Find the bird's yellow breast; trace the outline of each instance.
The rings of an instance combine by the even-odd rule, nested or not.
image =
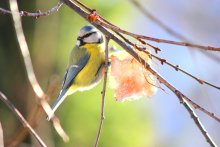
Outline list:
[[[74,85],[76,85],[81,88],[86,88],[88,86],[92,86],[93,83],[92,83],[96,77],[98,71],[101,65],[105,62],[104,59],[104,51],[102,45],[98,44],[87,44],[80,47],[86,49],[90,57],[86,65],[85,66],[79,73],[75,78],[74,81]]]

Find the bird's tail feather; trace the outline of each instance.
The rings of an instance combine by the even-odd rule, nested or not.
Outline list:
[[[49,121],[54,115],[54,113],[57,109],[67,96],[74,93],[78,90],[78,86],[72,86],[67,89],[62,89],[60,93],[53,106],[52,105],[52,110],[50,114],[48,114],[47,120]]]
[[[52,112],[48,115],[47,120],[49,120],[53,117],[54,113],[62,102],[63,102],[67,95],[66,92],[67,94],[67,90],[62,90],[60,93],[60,94],[56,100],[53,106],[52,107]]]

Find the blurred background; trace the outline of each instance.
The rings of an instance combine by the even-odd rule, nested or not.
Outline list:
[[[149,98],[145,98],[135,101],[117,102],[114,98],[113,91],[108,88],[107,92],[104,124],[99,145],[101,147],[176,147],[192,147],[196,146],[205,147],[209,146],[186,110],[179,102],[176,96],[165,87],[166,92],[159,90],[154,96]],[[45,92],[49,82],[54,79],[58,79],[60,85],[66,69],[69,54],[76,42],[77,35],[80,28],[88,23],[65,5],[58,12],[46,17],[41,17],[37,19],[30,17],[23,17],[22,20],[24,32],[28,43],[34,68],[37,78]],[[202,45],[220,47],[220,1],[214,0],[210,1],[202,0],[181,0],[177,1],[167,0],[140,0],[139,2],[150,12],[174,30],[189,38],[191,41]],[[59,108],[56,113],[60,120],[62,125],[70,138],[69,143],[64,143],[53,128],[51,123],[47,121],[45,113],[41,118],[36,130],[39,135],[46,143],[50,147],[84,147],[93,146],[98,128],[100,115],[101,95],[102,83],[92,90],[83,92],[78,92],[68,97]],[[34,93],[29,84],[25,70],[23,61],[16,38],[11,16],[7,15],[0,15],[0,89],[13,103],[21,112],[26,118],[37,104]],[[137,33],[159,38],[179,41],[176,38],[168,34],[156,24],[146,17],[128,0],[95,0],[91,1],[81,0],[88,6],[95,9],[105,18],[111,22],[127,30]],[[219,66],[220,58],[219,52],[211,52],[215,57],[209,57],[195,49],[164,44],[160,44],[149,42],[163,50],[157,55],[162,57],[198,77],[219,86],[220,82],[219,74],[220,70]],[[161,66],[158,62],[154,61],[154,66],[157,71],[171,83],[200,105],[220,116],[220,106],[219,91],[204,85],[201,85],[197,82],[165,65]],[[9,142],[22,125],[4,104],[0,101],[0,119],[3,129],[5,142]],[[28,2],[24,0],[19,0],[19,9],[32,12],[38,10],[45,11],[56,5],[56,1],[33,0]],[[213,139],[220,146],[220,124],[202,113],[198,111],[196,111]],[[38,146],[34,139],[28,135],[20,146]],[[8,1],[0,1],[0,7],[9,9]],[[58,94],[55,92],[52,99],[49,101],[51,105]]]

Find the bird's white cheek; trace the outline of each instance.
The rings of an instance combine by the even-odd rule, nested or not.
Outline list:
[[[80,42],[81,41],[77,40],[76,45],[79,46],[80,46]]]

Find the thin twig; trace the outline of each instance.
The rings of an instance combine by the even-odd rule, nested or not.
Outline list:
[[[41,99],[45,98],[45,95],[38,82],[35,75],[33,68],[27,43],[24,35],[20,16],[18,12],[18,8],[17,1],[15,0],[10,0],[10,7],[12,12],[13,22],[14,20],[14,25],[18,41],[20,48],[24,61],[27,73],[28,78],[34,91],[37,96]]]
[[[128,46],[122,42],[122,41],[115,37],[111,36],[112,38],[111,39],[115,41],[117,43],[122,47],[130,54],[139,62],[143,65],[145,65],[144,67],[150,72],[162,83],[167,87],[175,94],[177,95],[177,93],[182,95],[183,99],[190,103],[191,104],[196,108],[202,111],[213,118],[219,122],[220,122],[218,117],[213,117],[214,114],[206,111],[200,106],[193,102],[187,97],[184,95],[178,90],[168,82],[161,76],[155,71],[152,69],[148,63],[143,60],[145,59],[140,58],[137,53],[134,52],[130,46]],[[203,128],[201,123],[196,123],[196,124],[203,135],[206,139],[208,143],[209,143],[212,147],[214,143],[215,144],[208,134]],[[192,117],[194,114],[195,113],[187,108],[191,106],[187,103],[183,103],[182,99],[180,102],[182,103]],[[191,118],[193,118],[194,122],[198,122],[197,117],[195,116]],[[202,133],[205,132],[207,133]]]
[[[102,128],[104,119],[104,114],[105,100],[106,90],[107,80],[107,76],[109,64],[108,57],[108,47],[110,38],[107,36],[106,35],[105,50],[105,62],[104,73],[104,77],[103,88],[101,92],[102,96],[101,112],[100,118],[100,122],[98,130],[96,137],[96,138],[95,142],[94,147],[97,147],[99,142],[99,140],[101,133]]]
[[[195,44],[184,42],[172,41],[163,39],[155,38],[143,35],[141,35],[129,32],[120,28],[117,26],[111,23],[96,13],[97,17],[98,16],[96,20],[95,19],[96,23],[97,23],[109,29],[110,29],[115,32],[119,32],[125,34],[134,38],[138,40],[141,38],[142,39],[148,40],[159,43],[165,43],[175,45],[190,47],[196,48],[204,50],[215,51],[220,51],[220,48],[210,46],[206,46]],[[87,6],[81,2],[77,0],[73,0],[89,12],[91,13],[95,11],[97,10],[91,9]],[[165,27],[166,31],[168,29],[169,32],[172,32],[173,35],[175,32],[171,30],[167,27],[164,24],[163,27]],[[158,24],[159,23],[161,26],[161,22],[160,22],[156,20]],[[176,33],[176,35],[182,38],[183,39],[180,35]]]
[[[23,125],[23,126],[28,128],[30,132],[36,139],[42,147],[46,147],[45,143],[43,141],[34,130],[28,123],[22,115],[18,110],[7,98],[0,90],[0,98],[10,109],[16,116],[20,121]]]
[[[167,87],[175,94],[177,95],[180,94],[182,95],[184,100],[186,100],[189,102],[183,94],[168,82],[154,70],[152,69],[148,63],[146,63],[144,59],[140,58],[136,52],[129,46],[124,42],[107,30],[96,21],[91,23],[88,17],[90,15],[81,8],[74,4],[72,1],[68,0],[63,0],[63,2],[82,17],[88,21],[101,31],[104,35],[108,36],[109,38],[113,40],[124,49],[131,55],[139,62],[143,65],[144,65],[145,69],[152,73],[157,79]],[[214,142],[208,134],[209,133],[202,133],[205,132],[204,127],[199,127],[203,125],[201,124],[195,123],[207,141],[210,145],[211,146],[215,146],[215,144]],[[199,121],[195,118],[197,118],[194,114],[192,110],[188,109],[188,107],[190,107],[188,103],[184,103],[184,106],[190,115],[195,117],[192,117],[195,122]],[[180,102],[183,102],[181,98]]]
[[[199,83],[201,84],[205,84],[212,87],[217,89],[220,90],[220,87],[215,85],[203,80],[198,78],[195,76],[194,76],[188,72],[182,69],[177,65],[176,66],[166,60],[159,57],[155,55],[151,54],[150,53],[146,51],[150,56],[160,61],[161,64],[165,63],[166,64],[171,67],[177,71],[179,71],[190,77],[195,80]]]
[[[215,88],[219,89],[220,88],[216,86],[202,80],[197,78],[197,77],[194,76],[181,69],[177,66],[175,66],[163,59],[161,59],[158,57],[149,53],[150,52],[144,51],[151,57],[153,57],[159,60],[159,58],[162,63],[165,63],[169,65],[177,70],[179,70],[185,74],[196,80],[202,84],[202,83],[206,83],[206,84]],[[145,68],[151,72],[151,73],[157,77],[157,79],[169,88],[170,89],[172,85],[171,85],[164,79],[160,79],[162,78],[157,72],[152,69],[151,68],[149,64],[145,64],[147,63],[137,55],[137,57],[135,57],[140,63],[146,66]],[[185,98],[189,103],[193,105],[194,108],[198,109],[206,114],[217,121],[218,122],[220,122],[220,118],[214,115],[214,113],[212,113],[203,108],[188,98],[189,97],[184,96],[184,100]],[[131,50],[136,54],[132,49],[130,46],[127,47],[131,48],[128,50]],[[129,53],[133,56],[134,58],[134,54],[133,53]],[[174,92],[178,89],[173,89],[173,93]],[[126,42],[128,42],[130,41],[126,39]],[[113,39],[112,39],[112,40],[116,41]],[[133,43],[132,46],[134,45]],[[167,82],[165,83],[162,82]],[[137,46],[136,47],[137,49]]]
[[[170,27],[160,20],[155,16],[148,11],[144,6],[145,5],[139,4],[141,3],[137,0],[130,0],[132,4],[137,7],[139,11],[152,21],[165,31],[169,34],[173,36],[182,41],[187,42],[191,42],[190,39],[189,39],[181,34],[174,30]],[[203,50],[198,50],[199,52],[212,59],[216,61],[216,62],[220,62],[220,60],[219,56],[214,55],[216,54],[212,54],[209,52],[207,52]]]
[[[200,120],[194,111],[191,107],[185,99],[184,101],[184,95],[183,95],[177,91],[176,90],[176,95],[179,99],[179,100],[184,106],[190,114],[191,117],[194,121],[197,126],[200,130],[203,135],[208,143],[209,143],[211,147],[217,147],[217,146],[208,133],[205,128],[202,124]]]
[[[182,99],[179,99],[180,101],[184,106],[187,110],[191,116],[193,116],[192,118],[196,124],[199,129],[200,130],[207,141],[211,146],[214,146],[215,144],[214,142],[208,134],[204,127],[201,123],[197,123],[199,122],[198,117],[194,115],[196,113],[192,110],[188,108],[190,108],[190,106],[188,103],[184,103],[184,101],[186,101],[190,103],[195,108],[200,110],[206,114],[210,116],[219,122],[220,122],[220,120],[218,117],[214,116],[214,114],[209,112],[194,102],[189,99],[189,98],[184,95],[178,90],[168,82],[161,76],[158,73],[152,69],[148,63],[143,60],[145,59],[140,58],[137,53],[134,52],[130,46],[128,46],[122,42],[116,37],[115,36],[111,36],[112,38],[111,39],[115,41],[117,43],[127,51],[139,62],[143,65],[145,65],[144,67],[156,77],[157,77],[157,79],[172,91],[175,95],[180,95],[181,93]],[[207,133],[204,133],[205,132]]]
[[[110,25],[107,23],[103,21],[101,21],[97,19],[96,22],[101,25],[105,27],[114,31],[120,32],[127,35],[132,37],[136,39],[140,38],[142,39],[151,41],[159,43],[165,43],[175,45],[190,47],[196,48],[204,50],[215,51],[220,51],[220,48],[213,47],[209,46],[206,46],[195,44],[183,42],[174,41],[163,39],[155,38],[143,35],[132,33],[115,26]]]
[[[2,126],[0,121],[0,147],[4,147],[4,142],[3,135],[3,131]]]
[[[182,69],[177,65],[176,66],[166,60],[159,57],[150,53],[151,52],[147,51],[145,47],[138,46],[133,43],[130,41],[125,37],[121,34],[117,32],[114,32],[118,35],[127,43],[129,44],[140,51],[142,51],[146,53],[151,59],[152,57],[160,61],[160,62],[163,66],[164,63],[173,68],[177,71],[179,71],[195,80],[201,84],[205,84],[209,86],[217,89],[220,90],[220,87],[210,83],[204,80],[200,79],[195,76],[194,76],[188,72]],[[151,47],[156,51],[156,50],[160,50],[160,49],[153,46],[154,45],[146,44]]]
[[[52,14],[53,13],[57,12],[59,10],[63,3],[59,1],[57,5],[49,10],[45,12],[41,12],[40,10],[36,12],[32,12],[22,11],[18,12],[19,15],[23,17],[24,16],[26,16],[38,18],[43,16],[47,16]],[[12,12],[8,10],[1,8],[0,9],[0,14],[4,14],[2,15],[8,14],[12,14]]]
[[[185,38],[186,37],[182,35],[172,29],[166,25],[160,20],[158,19],[148,11],[146,11],[148,10],[144,8],[144,5],[141,5],[138,0],[130,0],[130,3],[131,1],[133,5],[137,7],[139,11],[140,11],[148,18],[152,21],[154,22],[164,30],[171,35],[174,36],[179,39],[183,41],[189,40]]]
[[[21,52],[24,60],[25,66],[25,67],[29,81],[34,91],[37,96],[39,102],[42,106],[44,110],[47,114],[50,114],[52,110],[51,109],[49,104],[47,103],[46,98],[47,97],[42,89],[39,84],[36,78],[33,68],[28,47],[24,34],[21,22],[21,18],[19,12],[17,2],[16,0],[10,0],[10,7],[14,23],[14,25],[18,41]],[[62,135],[64,131],[61,126],[58,120],[56,123],[57,118],[56,119],[52,119],[54,125],[55,124],[56,124],[55,128],[56,130],[59,130],[63,132],[58,132],[59,136],[61,133]],[[63,138],[65,138],[65,136],[60,136]],[[58,129],[57,129],[56,128],[60,128]],[[60,5],[61,7],[61,4]]]
[[[96,13],[94,13],[98,16],[96,20],[95,21],[99,24],[109,29],[110,29],[115,32],[119,32],[125,34],[134,38],[138,40],[141,38],[142,39],[148,40],[159,43],[165,43],[175,45],[190,47],[196,48],[204,50],[215,51],[220,51],[220,48],[218,48],[210,46],[206,46],[195,44],[185,42],[181,42],[168,40],[156,38],[151,37],[143,35],[141,35],[129,32],[120,28],[117,26],[111,23]],[[89,8],[84,4],[83,4],[77,0],[75,0],[77,3],[84,7],[87,11],[92,12],[96,11]]]
[[[95,10],[93,9],[92,9],[87,6],[78,0],[74,0],[74,2],[75,2],[79,5],[86,9],[86,10],[91,13]]]
[[[148,58],[152,58],[152,57],[160,61],[161,64],[165,64],[164,63],[173,68],[177,71],[179,71],[190,77],[195,80],[201,84],[205,84],[212,87],[217,89],[220,90],[220,87],[214,85],[198,78],[187,72],[182,69],[177,65],[176,66],[166,61],[166,60],[156,56],[156,55],[151,54],[151,53],[146,50],[142,50],[144,49],[137,47],[139,46],[135,46],[135,48],[146,53],[150,57]],[[206,114],[217,121],[218,122],[220,123],[220,118],[216,116],[215,115],[214,113],[210,112],[199,105],[197,104],[193,101],[187,97],[183,95],[185,100],[187,100],[194,108],[199,110]],[[127,42],[128,42],[130,41],[125,38],[122,38]],[[133,47],[134,45],[134,44],[130,42]],[[139,62],[141,62],[140,60]]]
[[[40,105],[35,105],[31,112],[30,112],[28,117],[27,118],[28,123],[34,128],[38,126],[40,120],[42,119],[43,113],[44,112],[42,106]],[[28,133],[28,129],[24,127],[22,127],[16,132],[18,133],[15,133],[14,137],[7,142],[6,145],[7,146],[19,146],[20,143],[24,140]],[[54,95],[57,91],[59,86],[59,80],[56,79],[58,78],[54,78],[49,82],[48,87],[46,93],[48,95],[48,99]],[[64,137],[66,137],[62,139],[65,141],[68,141],[69,139],[69,137],[65,134],[59,136]]]

